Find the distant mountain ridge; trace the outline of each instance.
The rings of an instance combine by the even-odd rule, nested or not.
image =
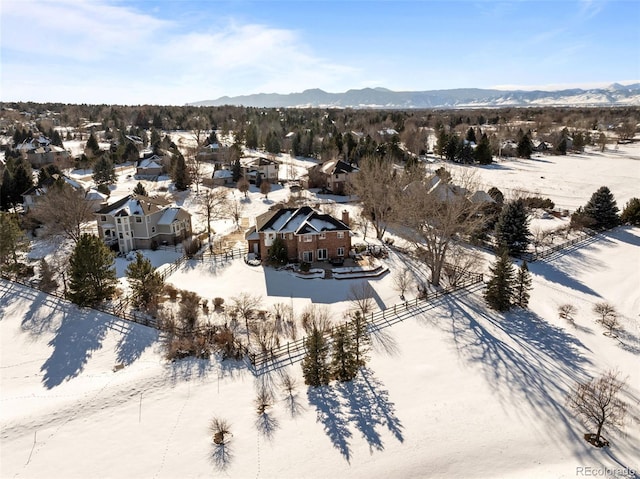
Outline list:
[[[224,96],[214,100],[208,100],[190,103],[193,106],[214,106],[231,105],[253,107],[287,108],[298,107],[341,108],[419,109],[446,108],[471,108],[516,106],[520,107],[533,106],[640,106],[640,83],[625,85],[614,83],[605,88],[587,89],[569,89],[554,91],[497,90],[472,88],[398,92],[382,88],[351,89],[343,93],[329,93],[319,89],[309,89],[301,92],[288,94],[264,93],[232,97]]]

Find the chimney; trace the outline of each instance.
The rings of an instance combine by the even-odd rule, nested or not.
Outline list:
[[[342,222],[348,226],[349,226],[349,213],[347,210],[343,210],[342,213]]]

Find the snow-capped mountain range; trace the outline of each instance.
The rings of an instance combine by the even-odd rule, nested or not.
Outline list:
[[[232,97],[224,96],[214,100],[208,100],[190,103],[194,106],[212,106],[233,105],[255,107],[381,108],[388,109],[475,108],[516,106],[514,107],[540,106],[640,106],[640,83],[625,85],[614,83],[605,88],[585,89],[569,89],[554,91],[541,91],[478,89],[474,88],[402,92],[397,92],[382,88],[353,89],[343,93],[331,93],[318,89],[309,89],[301,92],[288,94],[264,93]]]

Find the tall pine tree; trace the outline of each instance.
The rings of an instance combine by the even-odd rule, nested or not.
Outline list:
[[[332,345],[333,349],[331,368],[332,377],[337,380],[343,382],[352,380],[357,374],[359,367],[356,357],[355,350],[355,345],[349,327],[345,325],[336,328],[334,332]]]
[[[609,229],[615,227],[620,223],[619,210],[613,195],[607,186],[602,186],[593,194],[588,202],[583,209],[583,213],[594,221],[593,228],[600,229]]]
[[[514,255],[519,255],[527,249],[531,239],[531,234],[529,230],[529,220],[527,210],[523,199],[519,199],[505,204],[498,218],[495,228],[495,232],[496,242],[499,248],[506,248],[509,254]]]
[[[521,308],[526,309],[528,306],[532,281],[531,276],[528,269],[527,262],[523,261],[521,265],[518,269],[515,283],[513,303]]]
[[[68,296],[70,300],[81,306],[88,306],[97,304],[112,297],[116,290],[117,281],[113,254],[99,237],[84,233],[80,238],[70,258],[69,264],[70,272],[70,279]]]
[[[494,264],[490,269],[492,276],[487,285],[484,297],[488,306],[497,311],[506,311],[510,309],[512,305],[514,276],[515,275],[513,266],[507,252],[503,251]]]
[[[154,311],[157,305],[159,296],[164,286],[164,281],[158,272],[156,272],[150,260],[145,258],[139,250],[136,254],[136,260],[129,264],[126,269],[126,274],[133,293],[133,303],[135,307],[148,311]]]
[[[302,368],[305,384],[315,387],[329,384],[330,378],[330,370],[328,362],[328,344],[323,332],[314,327],[305,342],[307,352],[302,361]]]
[[[172,173],[172,178],[174,182],[175,188],[179,191],[184,191],[190,187],[191,183],[191,178],[183,155],[177,152],[174,167]]]

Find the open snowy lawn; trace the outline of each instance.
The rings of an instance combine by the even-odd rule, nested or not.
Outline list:
[[[4,281],[0,282],[1,477],[64,478],[108,477],[173,478],[195,477],[272,478],[505,477],[510,478],[577,477],[577,467],[640,469],[640,338],[638,310],[640,303],[640,228],[622,228],[596,237],[586,246],[557,256],[552,262],[531,264],[534,283],[530,310],[499,314],[485,310],[480,287],[470,293],[441,299],[413,318],[374,333],[370,365],[352,383],[308,390],[302,383],[299,363],[288,369],[299,382],[293,396],[288,398],[279,386],[278,372],[255,378],[242,363],[186,360],[167,364],[163,359],[156,331],[76,307]],[[564,395],[574,380],[586,378],[613,367],[627,377],[628,423],[624,434],[609,435],[611,449],[595,449],[580,439],[585,431],[564,408]],[[208,288],[204,293],[240,290],[238,284],[251,285],[251,290],[262,294],[265,272],[236,260],[219,271],[180,272],[170,278],[178,285]],[[269,288],[280,288],[276,300],[304,302],[303,294],[327,294],[338,309],[349,283],[313,280],[303,287],[288,277],[273,277]],[[626,332],[617,340],[604,336],[591,311],[594,302],[610,301],[622,315]],[[213,446],[207,425],[214,415],[229,420],[233,437],[223,454]],[[273,388],[277,400],[266,416],[257,416],[254,401],[260,383]],[[571,301],[579,310],[574,327],[557,318],[557,305]],[[383,302],[396,302],[388,277],[372,283]],[[115,364],[126,365],[114,373]]]
[[[590,148],[580,155],[572,153],[565,156],[557,156],[536,154],[529,160],[514,158],[504,158],[491,165],[466,167],[438,161],[430,166],[433,171],[442,166],[453,171],[464,170],[475,173],[481,189],[487,190],[493,186],[501,190],[507,199],[525,194],[552,198],[558,208],[573,211],[587,202],[592,194],[601,186],[608,186],[616,198],[619,208],[622,209],[628,200],[639,195],[638,186],[640,182],[640,143],[639,144],[618,145],[616,149],[609,148],[604,152]]]

